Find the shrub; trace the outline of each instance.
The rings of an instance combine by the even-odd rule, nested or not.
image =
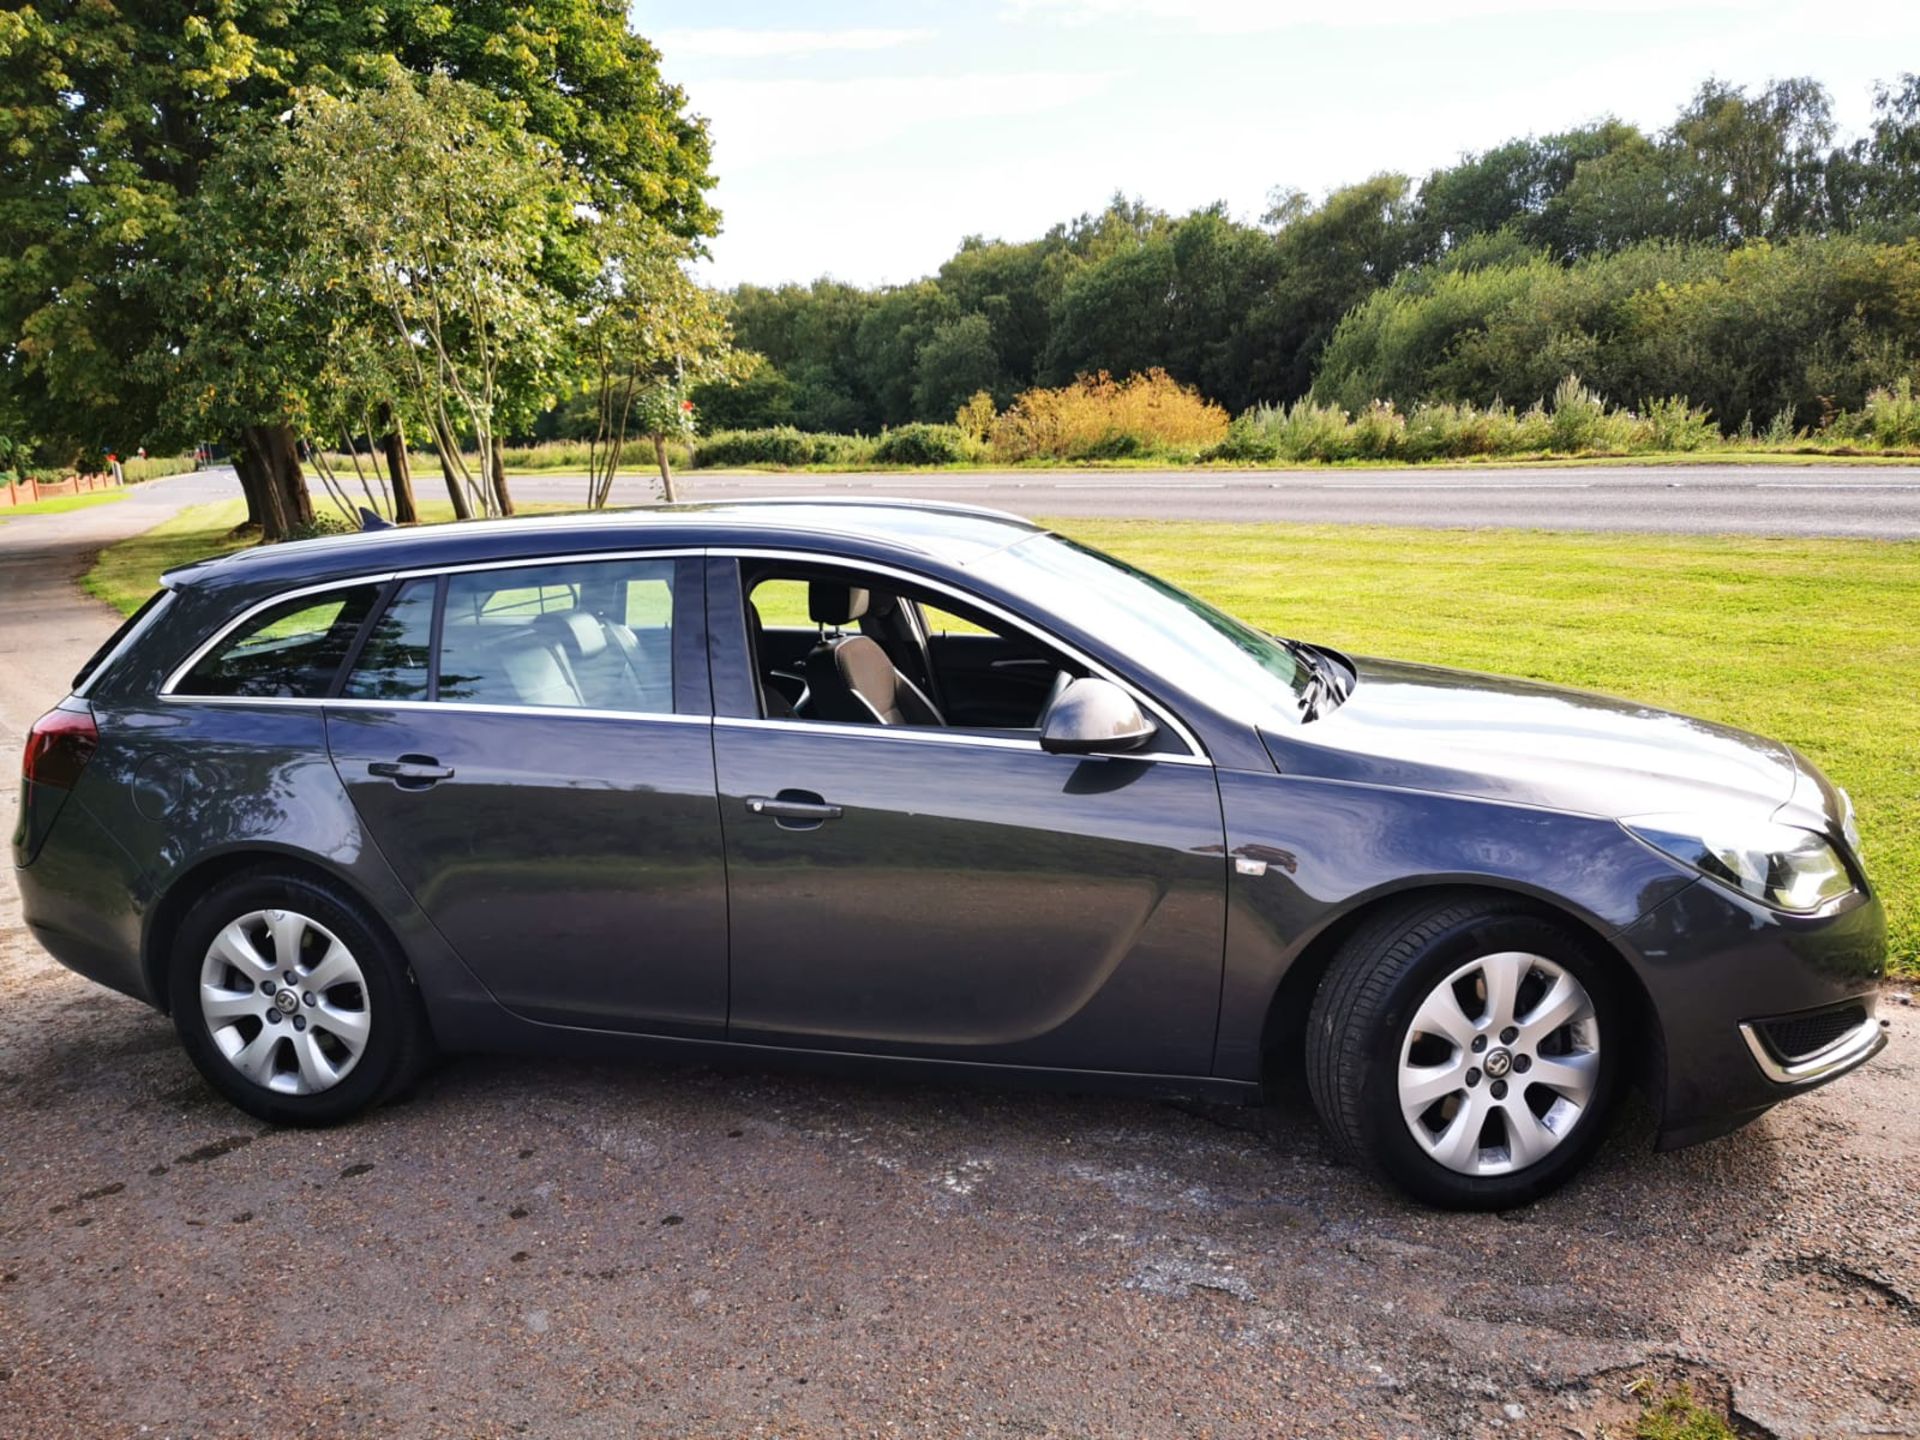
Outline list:
[[[1722,437],[1708,410],[1691,406],[1684,396],[1672,396],[1665,399],[1649,401],[1646,406],[1651,446],[1658,451],[1689,452],[1718,445]]]
[[[692,463],[695,468],[753,465],[797,467],[813,462],[816,437],[789,426],[755,430],[718,432],[702,439],[695,446]]]
[[[913,423],[884,431],[873,449],[871,458],[875,463],[899,465],[945,465],[963,463],[974,457],[975,446],[958,425]]]
[[[1116,382],[1106,371],[1057,388],[1026,390],[993,423],[989,438],[993,455],[1002,460],[1049,458],[1071,460],[1202,451],[1223,441],[1230,427],[1227,412],[1157,368]]]
[[[1268,407],[1257,408],[1233,419],[1223,440],[1201,453],[1200,460],[1207,461],[1248,462],[1269,462],[1281,458],[1278,443],[1262,425],[1258,416]]]
[[[811,434],[813,464],[845,467],[865,465],[873,460],[877,442],[866,436],[832,433]]]
[[[1864,436],[1885,447],[1903,447],[1920,446],[1920,398],[1916,398],[1912,379],[1903,377],[1893,387],[1874,389],[1867,398],[1864,414]]]
[[[960,408],[955,415],[955,425],[971,439],[977,442],[985,442],[992,429],[997,413],[991,392],[984,390],[976,391]]]
[[[1619,451],[1633,448],[1643,425],[1631,412],[1610,409],[1603,398],[1583,385],[1576,375],[1570,374],[1561,380],[1554,393],[1548,432],[1548,445],[1553,451],[1570,454],[1585,451]]]

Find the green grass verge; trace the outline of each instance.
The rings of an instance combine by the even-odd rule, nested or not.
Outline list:
[[[1920,572],[1920,543],[1354,527],[1075,520],[1053,521],[1057,528],[1160,574],[1262,627],[1368,654],[1510,673],[1615,693],[1774,736],[1797,746],[1855,796],[1870,871],[1888,908],[1896,971],[1920,976]]]
[[[38,514],[61,513],[125,499],[128,493],[125,488],[54,497],[0,509],[0,522],[19,516]]]
[[[1869,865],[1889,912],[1896,973],[1920,977],[1920,706],[1913,697],[1920,666],[1920,543],[1142,521],[1056,521],[1057,528],[1157,572],[1261,626],[1357,652],[1509,673],[1616,693],[1775,736],[1802,748],[1856,799]],[[128,613],[151,593],[161,571],[247,543],[229,534],[242,516],[239,501],[189,509],[156,529],[105,550],[84,582],[89,592]]]

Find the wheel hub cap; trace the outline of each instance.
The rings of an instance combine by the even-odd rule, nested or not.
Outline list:
[[[289,910],[261,910],[239,916],[215,936],[202,962],[199,991],[201,1012],[211,1040],[239,1074],[256,1085],[283,1094],[312,1095],[338,1084],[356,1067],[371,1034],[370,996],[362,969],[349,947],[313,918]]]
[[[1527,1169],[1545,1159],[1574,1131],[1592,1101],[1599,1074],[1601,1037],[1591,997],[1573,973],[1545,956],[1505,951],[1469,961],[1433,987],[1418,1006],[1404,1036],[1397,1075],[1397,1096],[1407,1128],[1425,1153],[1448,1170],[1471,1176],[1501,1175]]]

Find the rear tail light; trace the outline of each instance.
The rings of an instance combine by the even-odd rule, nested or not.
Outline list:
[[[23,775],[27,781],[64,790],[71,790],[98,745],[98,731],[91,713],[83,710],[56,709],[46,713],[34,724],[27,738],[23,764]]]

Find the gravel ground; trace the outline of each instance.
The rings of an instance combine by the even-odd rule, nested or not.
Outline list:
[[[1545,1203],[1503,1218],[1414,1210],[1328,1160],[1305,1111],[1192,1110],[1161,1104],[782,1076],[464,1059],[444,1065],[410,1101],[333,1132],[271,1131],[223,1105],[197,1080],[163,1018],[71,976],[36,949],[8,887],[0,898],[0,1436],[1017,1435],[1594,1436],[1632,1413],[1622,1388],[1639,1375],[1688,1380],[1746,1433],[1815,1437],[1920,1434],[1920,1110],[1914,1106],[1918,1011],[1889,998],[1894,1043],[1867,1070],[1724,1140],[1668,1157],[1649,1153],[1649,1118],[1630,1108],[1588,1175]],[[0,737],[9,745],[112,618],[49,583],[73,568],[73,545],[12,537],[0,526],[10,596],[33,596],[33,634],[11,604],[0,637]],[[131,501],[59,518],[102,527]]]

